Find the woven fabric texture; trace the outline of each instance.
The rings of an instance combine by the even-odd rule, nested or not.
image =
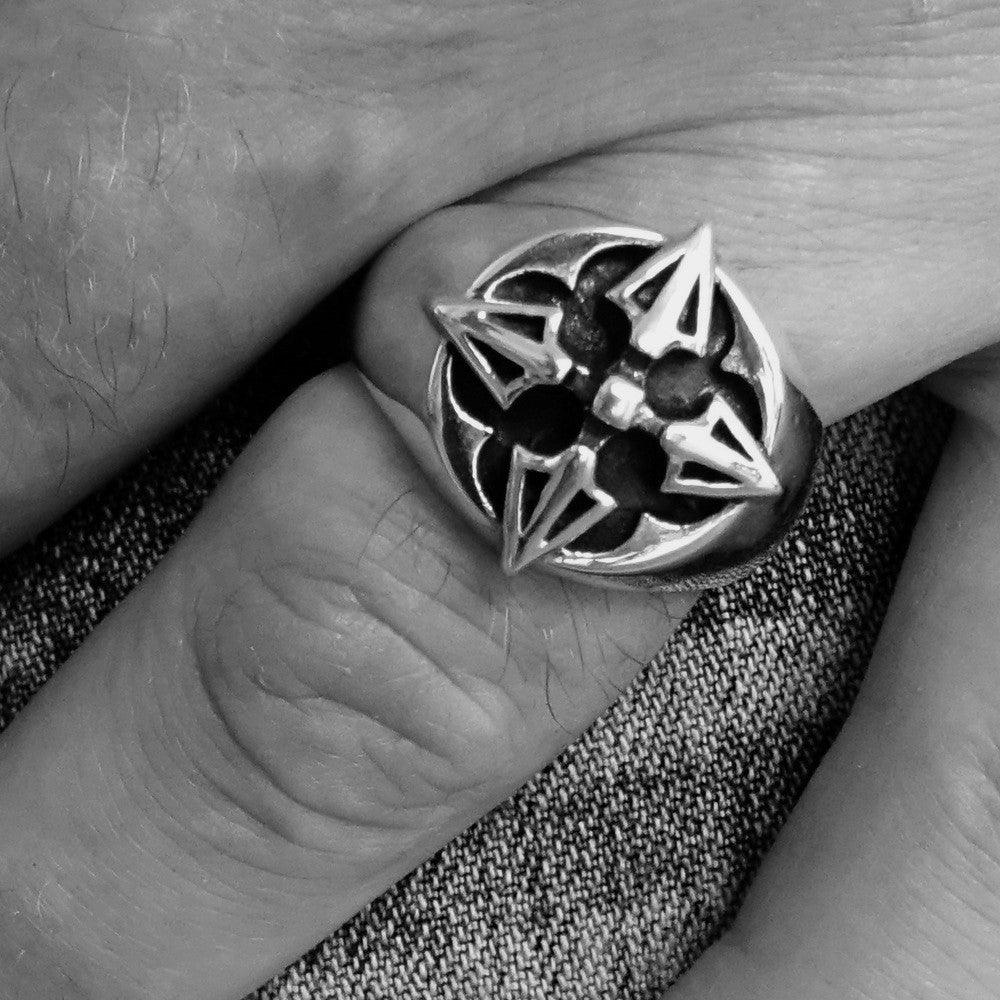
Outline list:
[[[849,710],[874,642],[913,525],[946,435],[947,409],[911,390],[837,425],[828,436],[823,473],[803,521],[778,555],[743,582],[704,598],[667,647],[618,703],[546,771],[256,994],[259,1000],[643,1000],[659,995],[726,924],[763,853]],[[193,517],[204,497],[253,431],[287,392],[329,359],[310,336],[293,338],[208,410],[121,478],[0,566],[0,725],[6,724],[94,626],[152,567]]]

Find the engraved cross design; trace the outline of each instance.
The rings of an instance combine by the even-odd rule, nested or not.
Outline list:
[[[745,423],[722,396],[715,394],[702,414],[687,420],[665,420],[647,404],[644,369],[622,359],[609,369],[594,398],[590,411],[607,431],[601,434],[585,426],[574,443],[556,456],[542,456],[519,444],[513,450],[503,518],[503,568],[512,574],[552,552],[567,548],[619,506],[613,495],[596,480],[599,447],[615,432],[639,429],[656,437],[668,460],[661,491],[735,500],[779,495],[783,490],[764,452]],[[449,340],[504,410],[530,387],[561,384],[577,365],[558,341],[563,314],[558,306],[471,299],[435,302],[433,316]],[[708,348],[716,280],[712,230],[704,225],[682,243],[663,246],[605,295],[625,313],[630,323],[630,347],[649,364],[676,350],[704,357]],[[651,304],[643,308],[637,293],[672,267],[673,272]],[[528,474],[541,473],[546,479],[532,511],[524,511]],[[522,374],[504,379],[491,351],[512,363]],[[541,338],[530,337],[516,327],[526,322],[541,324]]]

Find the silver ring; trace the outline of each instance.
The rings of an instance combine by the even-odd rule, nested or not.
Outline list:
[[[548,234],[512,250],[490,265],[461,297],[435,299],[428,310],[443,337],[427,388],[430,422],[441,458],[471,516],[500,527],[503,570],[514,574],[532,566],[598,585],[674,589],[722,585],[746,573],[780,541],[803,506],[815,468],[822,429],[814,410],[783,372],[775,346],[747,299],[716,265],[711,228],[705,225],[680,243],[669,243],[656,233],[624,227],[569,230]]]

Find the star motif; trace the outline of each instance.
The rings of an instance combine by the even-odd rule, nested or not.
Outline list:
[[[644,383],[649,366],[669,353],[680,351],[704,358],[708,352],[716,278],[712,230],[706,224],[679,244],[663,245],[605,295],[624,312],[630,323],[630,348],[647,362],[643,371],[622,361],[609,369],[590,406],[599,429],[586,425],[574,443],[556,456],[542,456],[519,444],[513,448],[503,519],[503,567],[514,574],[547,554],[569,547],[619,507],[615,497],[596,479],[599,448],[616,433],[639,428],[655,437],[669,460],[660,491],[736,501],[779,495],[783,489],[765,453],[741,418],[721,395],[713,395],[703,413],[689,419],[664,419],[648,405]],[[576,364],[558,341],[563,315],[560,307],[471,299],[434,303],[433,315],[442,331],[504,410],[530,386],[562,384]],[[643,305],[642,290],[671,270],[668,278],[653,300]],[[530,512],[528,480],[532,474],[545,477]],[[540,327],[538,338],[523,332]],[[504,366],[496,361],[497,354],[511,364]]]

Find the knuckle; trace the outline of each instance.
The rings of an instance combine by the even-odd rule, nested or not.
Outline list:
[[[495,785],[512,753],[512,718],[506,701],[490,692],[485,698],[443,667],[417,635],[384,609],[400,595],[377,595],[362,571],[343,566],[317,573],[294,564],[273,562],[227,575],[203,594],[195,614],[194,639],[198,675],[219,726],[236,755],[239,769],[252,780],[242,786],[240,806],[289,843],[314,851],[344,850],[345,839],[354,857],[376,857],[387,844],[439,824]]]

